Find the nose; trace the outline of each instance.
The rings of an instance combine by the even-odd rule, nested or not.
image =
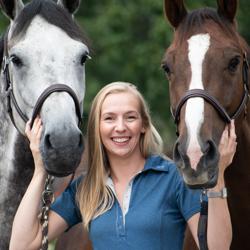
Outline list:
[[[206,142],[202,144],[201,148],[203,153],[202,157],[200,157],[200,162],[203,161],[203,166],[207,168],[218,165],[217,164],[219,158],[218,149],[214,141],[212,140],[207,140]],[[190,165],[191,158],[190,160],[189,158],[192,157],[192,153],[188,158],[186,151],[184,144],[177,141],[174,147],[173,156],[174,160],[179,168],[182,169]],[[195,151],[194,154],[195,156]]]
[[[115,131],[120,132],[124,132],[126,129],[126,124],[124,119],[122,118],[118,118],[115,125]]]
[[[81,132],[78,128],[73,130],[72,129],[68,130],[65,127],[64,130],[45,130],[44,135],[41,141],[40,148],[41,146],[41,152],[45,165],[47,172],[55,176],[66,176],[74,172],[78,165],[79,165],[84,147],[84,142],[83,137]]]
[[[45,150],[56,150],[62,147],[71,147],[76,149],[79,147],[83,147],[83,141],[82,134],[80,131],[76,131],[76,132],[68,134],[60,134],[60,136],[57,135],[57,133],[46,133],[44,143],[45,141]]]
[[[210,167],[216,166],[218,162],[219,157],[218,148],[213,140],[207,140],[207,141],[204,145],[203,149],[204,155],[204,160],[205,166]]]
[[[185,152],[185,148],[184,144],[181,144],[178,140],[175,144],[173,152],[173,158],[176,164],[179,169],[184,169],[187,165],[188,167],[188,162],[189,160],[187,154]]]

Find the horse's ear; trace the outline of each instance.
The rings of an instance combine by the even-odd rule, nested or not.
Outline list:
[[[58,4],[65,8],[66,9],[67,9],[70,14],[74,14],[77,10],[80,4],[80,0],[58,0]]]
[[[20,12],[23,9],[24,5],[22,1],[23,0],[0,0],[0,6],[4,14],[5,14],[12,20],[16,19],[15,18]]]
[[[165,0],[164,8],[165,12],[165,14],[171,25],[175,28],[177,28],[180,23],[187,14],[187,11],[185,6],[183,2],[183,0]]]
[[[218,11],[217,9],[219,15],[224,17],[228,19],[229,21],[233,23],[236,15],[238,4],[238,0],[217,0],[218,7]]]

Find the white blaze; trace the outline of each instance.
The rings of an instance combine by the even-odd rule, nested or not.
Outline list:
[[[199,138],[200,128],[204,120],[204,101],[201,97],[196,97],[188,100],[186,104],[185,122],[186,122],[188,137],[188,141],[187,154],[190,160],[191,166],[194,169],[196,169],[198,163],[203,153],[202,153],[198,138]],[[204,89],[202,79],[202,65],[207,51],[208,51],[210,43],[210,38],[209,34],[200,34],[192,36],[188,41],[188,50],[189,50],[188,56],[191,67],[191,80],[189,90],[194,89]]]

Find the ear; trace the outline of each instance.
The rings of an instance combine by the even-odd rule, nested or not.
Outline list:
[[[229,21],[233,23],[236,15],[238,4],[238,0],[217,0],[217,3],[218,7],[217,11],[219,15],[224,17],[229,20]]]
[[[74,14],[77,10],[80,4],[80,0],[58,0],[58,4],[62,6],[63,8],[67,9],[70,14]]]
[[[24,5],[22,1],[23,0],[0,0],[0,6],[4,14],[8,16],[11,20],[14,20],[18,15],[21,11],[23,9]]]
[[[164,8],[165,12],[165,14],[171,25],[175,28],[177,28],[180,23],[184,18],[187,14],[187,11],[185,6],[183,2],[183,0],[165,0]]]

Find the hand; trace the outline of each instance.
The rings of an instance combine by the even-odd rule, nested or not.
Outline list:
[[[40,143],[41,136],[42,130],[42,122],[40,117],[37,117],[34,121],[33,126],[34,127],[30,128],[30,121],[28,121],[26,125],[25,132],[30,142],[30,149],[31,149],[34,160],[35,166],[35,170],[43,171],[45,172],[41,155],[39,147]]]
[[[219,171],[224,174],[225,169],[231,164],[235,153],[237,144],[236,139],[235,127],[234,120],[232,120],[230,124],[225,127],[225,129],[222,134],[219,146],[220,157],[219,164]]]

